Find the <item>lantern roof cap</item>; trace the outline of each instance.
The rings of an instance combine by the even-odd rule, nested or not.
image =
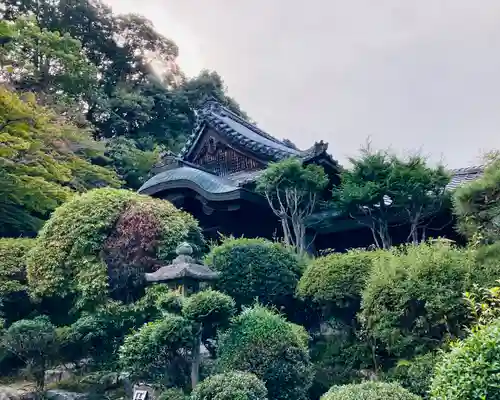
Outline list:
[[[170,265],[163,266],[153,273],[146,273],[145,278],[147,282],[166,282],[188,278],[199,281],[209,281],[217,279],[218,273],[212,270],[206,265],[197,263],[192,256],[193,252],[192,246],[188,242],[183,242],[176,249],[177,256]]]

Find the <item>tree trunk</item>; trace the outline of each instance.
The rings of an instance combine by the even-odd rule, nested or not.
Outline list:
[[[202,326],[200,324],[194,338],[193,345],[192,353],[191,376],[191,381],[192,389],[195,388],[199,381],[199,373],[201,358],[200,350],[201,342]]]

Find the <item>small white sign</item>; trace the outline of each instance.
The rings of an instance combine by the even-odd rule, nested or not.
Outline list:
[[[148,392],[145,390],[135,390],[134,393],[133,400],[146,400],[148,396]]]

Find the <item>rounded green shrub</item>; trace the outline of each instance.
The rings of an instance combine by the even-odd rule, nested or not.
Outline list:
[[[183,309],[183,315],[187,318],[205,325],[226,325],[234,314],[235,310],[235,302],[230,296],[214,290],[209,289],[192,295],[186,299]]]
[[[160,310],[169,313],[178,314],[182,313],[183,308],[185,300],[184,296],[178,291],[174,290],[170,290],[169,292],[162,294],[158,296],[155,302],[155,306]]]
[[[43,390],[45,381],[45,372],[50,363],[55,361],[57,353],[57,337],[55,328],[46,316],[40,316],[30,320],[27,319],[14,322],[2,335],[2,347],[20,358],[26,365],[28,373],[33,377],[36,384],[37,391]]]
[[[162,379],[169,375],[171,380],[173,375],[180,379],[184,378],[189,363],[183,356],[192,344],[192,324],[185,318],[171,314],[166,314],[162,319],[145,325],[135,332],[126,337],[118,352],[120,363],[124,370],[130,373],[136,378]]]
[[[425,399],[428,399],[430,395],[430,386],[434,368],[440,357],[434,352],[430,352],[420,356],[418,356],[411,360],[400,360],[395,367],[388,372],[386,378],[389,381],[395,381],[411,392],[420,396]]]
[[[398,384],[377,382],[366,382],[358,384],[352,384],[332,387],[326,394],[321,397],[321,400],[401,400],[417,400],[422,399],[418,396],[411,393],[399,385]]]
[[[191,396],[191,400],[267,400],[267,390],[263,382],[253,374],[244,372],[231,371],[226,373],[216,375],[209,377],[196,386]]]
[[[311,384],[313,372],[308,352],[308,335],[303,327],[290,323],[282,316],[260,305],[256,305],[251,308],[245,310],[234,319],[229,329],[220,336],[218,346],[218,367],[223,371],[239,370],[252,373],[265,382],[270,398],[277,400],[296,400],[305,398],[307,391]]]
[[[374,365],[372,350],[367,342],[362,339],[357,331],[351,326],[338,320],[332,319],[327,321],[323,322],[322,326],[324,334],[315,335],[313,342],[309,345],[311,358],[315,368],[314,380],[309,393],[312,398],[317,398],[328,390],[331,386],[345,384],[358,381],[376,369]]]
[[[169,202],[148,197],[124,190],[106,188],[93,190],[81,195],[77,195],[57,209],[41,231],[35,245],[28,258],[28,277],[34,296],[60,297],[75,296],[78,306],[83,307],[101,302],[110,296],[116,299],[127,301],[133,300],[136,293],[133,289],[142,287],[143,272],[150,271],[174,258],[176,245],[185,240],[191,242],[197,250],[204,243],[197,222],[188,214],[177,209]]]
[[[476,330],[464,340],[454,343],[450,352],[446,353],[436,366],[431,385],[431,391],[432,399],[461,400],[471,400],[494,399],[500,398],[500,376],[499,372],[500,360],[500,320],[496,320],[494,323]]]
[[[26,265],[28,253],[34,245],[35,241],[32,239],[23,239],[25,238],[14,239],[0,238],[0,305],[1,317],[4,318],[7,325],[16,320],[25,318],[33,309],[28,293]]]
[[[190,396],[186,396],[182,390],[178,389],[170,388],[161,393],[158,397],[158,400],[188,400]]]
[[[352,250],[345,253],[335,253],[322,257],[318,257],[309,264],[299,282],[297,290],[298,295],[307,301],[315,302],[323,307],[325,317],[342,315],[349,321],[360,309],[361,295],[372,266],[372,261],[379,252],[356,250]]]
[[[367,332],[380,348],[392,356],[409,359],[437,348],[448,336],[461,337],[463,325],[467,322],[467,309],[463,296],[470,283],[470,273],[472,262],[469,252],[442,242],[432,244],[426,243],[416,246],[410,245],[388,252],[375,259],[374,265],[363,294],[361,319]]]
[[[232,297],[238,306],[252,304],[256,299],[263,304],[272,304],[278,306],[287,306],[292,301],[295,290],[302,271],[302,262],[292,249],[279,243],[274,243],[264,239],[229,238],[220,245],[212,249],[207,258],[207,264],[220,273],[219,278],[216,283],[216,288]]]
[[[474,257],[474,267],[472,273],[472,279],[474,283],[480,286],[487,286],[485,287],[496,286],[495,282],[500,279],[500,242],[497,242],[490,245],[480,246],[472,250]]]

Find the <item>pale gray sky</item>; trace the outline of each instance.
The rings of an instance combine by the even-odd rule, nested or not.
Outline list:
[[[216,0],[108,0],[115,11],[140,13],[152,20],[160,32],[176,41],[180,48],[180,65],[190,76],[205,68],[216,70],[224,79],[230,93],[261,127],[278,138],[288,138],[304,149],[321,139],[330,143],[329,152],[343,163],[370,136],[375,148],[391,147],[400,152],[422,151],[434,160],[443,159],[451,168],[477,164],[481,154],[500,145],[500,0]]]

